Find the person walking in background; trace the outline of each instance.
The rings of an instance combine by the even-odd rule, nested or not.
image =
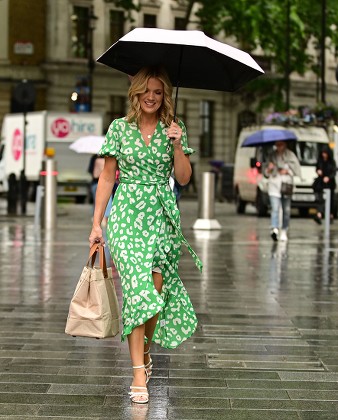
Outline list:
[[[95,209],[96,194],[98,183],[99,177],[104,167],[104,158],[96,154],[91,157],[88,168],[88,172],[92,175],[92,180],[90,185],[90,189],[92,197],[93,203],[93,213]],[[112,204],[112,196],[110,196],[105,211],[104,216],[102,220],[102,225],[105,226],[107,225],[107,221],[111,210]]]
[[[334,198],[334,193],[336,186],[336,182],[335,178],[337,169],[332,150],[330,147],[325,145],[322,149],[319,155],[316,166],[316,172],[318,176],[313,185],[314,190],[316,199],[317,207],[317,212],[314,217],[314,221],[319,224],[321,224],[325,210],[324,189],[330,189],[331,193],[330,210],[330,216],[331,222],[333,222],[334,216],[334,209],[335,205]]]
[[[166,73],[159,69],[143,68],[132,78],[128,93],[129,109],[127,116],[113,121],[108,130],[105,141],[99,154],[105,156],[105,166],[99,178],[92,229],[89,238],[90,247],[96,242],[104,243],[100,224],[112,188],[118,166],[120,173],[120,182],[114,197],[107,229],[107,240],[113,261],[120,276],[123,295],[122,317],[123,327],[121,341],[127,338],[133,369],[133,378],[130,395],[132,403],[146,404],[149,399],[147,384],[152,373],[153,363],[149,352],[152,340],[165,348],[175,348],[195,332],[197,325],[197,318],[188,294],[178,274],[181,243],[186,245],[198,268],[202,268],[201,262],[182,234],[180,223],[180,215],[174,194],[169,185],[169,179],[173,168],[175,178],[182,185],[186,185],[192,176],[189,156],[194,151],[188,147],[186,128],[182,121],[173,119],[172,86]]]
[[[299,161],[295,154],[287,148],[287,142],[283,141],[276,141],[274,149],[268,159],[268,163],[263,170],[264,176],[268,177],[268,191],[271,208],[271,236],[274,241],[288,241],[288,233],[291,211],[291,200],[293,180],[293,176],[301,176],[301,169]],[[280,210],[282,210],[282,225],[280,231]],[[284,186],[289,186],[290,190],[289,192],[283,189]]]
[[[169,179],[169,185],[173,192],[174,192],[176,199],[176,203],[179,208],[179,202],[183,188],[177,181],[174,176],[174,172],[173,171]]]

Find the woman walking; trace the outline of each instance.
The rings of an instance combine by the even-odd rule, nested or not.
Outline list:
[[[333,157],[333,153],[330,147],[325,145],[322,149],[317,162],[316,168],[316,172],[318,177],[315,183],[316,187],[315,192],[317,207],[317,212],[314,218],[316,223],[321,224],[323,216],[325,210],[324,189],[330,189],[331,193],[330,210],[330,219],[333,223],[334,215],[334,209],[335,205],[334,198],[334,193],[336,186],[336,182],[335,178],[337,170],[336,163]]]
[[[293,181],[293,176],[301,176],[301,169],[298,159],[294,153],[287,148],[287,143],[284,141],[276,141],[274,150],[269,157],[269,162],[264,171],[264,175],[269,178],[268,185],[268,192],[270,200],[271,210],[271,236],[274,241],[288,241],[288,236],[287,234],[289,226],[291,211],[291,194],[285,190],[282,189],[283,184],[292,189]],[[281,232],[280,229],[280,222],[279,220],[280,210],[282,210],[282,221]]]
[[[126,117],[115,120],[110,125],[105,142],[100,152],[105,158],[105,165],[99,179],[92,230],[89,238],[90,246],[95,242],[104,242],[100,225],[115,178],[115,170],[120,169],[120,183],[115,195],[107,228],[107,239],[112,257],[120,276],[123,293],[122,319],[123,323],[122,341],[127,337],[133,369],[133,378],[130,395],[132,402],[139,403],[147,403],[149,398],[147,388],[147,383],[151,375],[153,366],[150,354],[150,346],[153,341],[166,348],[175,348],[194,333],[197,325],[197,319],[188,294],[178,274],[181,243],[185,244],[199,269],[203,268],[201,262],[184,237],[180,225],[180,216],[175,197],[169,186],[169,178],[173,168],[175,177],[181,185],[185,185],[190,181],[191,169],[189,155],[194,151],[188,147],[186,130],[182,121],[173,121],[172,87],[166,73],[160,69],[142,68],[132,79],[128,94],[130,106]]]

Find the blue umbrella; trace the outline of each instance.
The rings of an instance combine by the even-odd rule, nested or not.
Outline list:
[[[247,147],[262,146],[266,144],[273,143],[277,141],[289,141],[293,140],[293,141],[297,140],[296,135],[291,131],[284,129],[262,129],[246,137],[241,147]]]

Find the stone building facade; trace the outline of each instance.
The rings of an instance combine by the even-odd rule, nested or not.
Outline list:
[[[85,111],[89,109],[88,100],[88,83],[92,88],[91,111],[103,113],[105,128],[112,119],[125,113],[126,109],[126,94],[129,84],[127,76],[117,71],[96,63],[88,58],[96,58],[121,36],[134,27],[153,26],[168,29],[180,29],[185,15],[185,1],[163,0],[138,0],[140,11],[131,13],[131,19],[127,19],[125,11],[115,7],[114,2],[110,0],[0,0],[0,122],[5,113],[19,111],[13,93],[15,86],[23,79],[28,79],[34,83],[36,95],[34,110],[47,109],[53,111]],[[233,162],[239,125],[239,115],[250,115],[255,104],[248,104],[240,94],[188,89],[180,88],[178,113],[187,125],[190,145],[198,151],[191,159],[203,169],[207,168],[211,159]],[[313,74],[308,73],[305,77],[293,77],[291,83],[291,103],[296,106],[303,105],[315,105],[318,96],[317,82]],[[338,90],[335,78],[336,63],[333,55],[328,54],[326,75],[327,89],[327,102],[338,106]],[[95,14],[95,29],[89,30],[91,12]],[[196,29],[192,24],[187,29]]]

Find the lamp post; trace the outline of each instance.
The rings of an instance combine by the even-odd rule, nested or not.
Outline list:
[[[286,101],[286,111],[288,111],[290,107],[290,31],[291,27],[290,20],[290,0],[286,0],[286,47],[285,52],[286,50],[285,71],[285,79]]]
[[[88,36],[87,40],[88,52],[88,111],[91,112],[92,110],[93,88],[93,73],[95,66],[95,61],[93,55],[93,33],[96,27],[96,22],[98,18],[94,14],[94,7],[90,6],[88,18]]]
[[[322,5],[321,27],[322,25],[321,44],[321,102],[326,105],[326,93],[325,68],[326,62],[325,53],[325,49],[326,27],[326,0],[322,0],[321,7]]]

